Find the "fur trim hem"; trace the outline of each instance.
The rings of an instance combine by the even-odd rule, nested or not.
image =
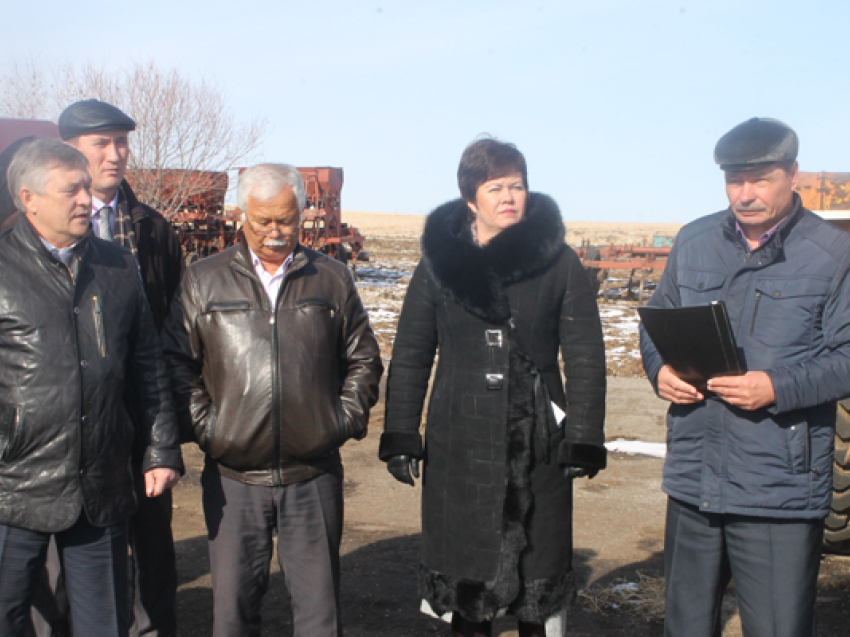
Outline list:
[[[423,448],[421,436],[418,432],[398,431],[386,431],[381,435],[379,450],[379,459],[385,462],[391,458],[400,455],[407,455],[419,459],[423,459]]]
[[[543,623],[549,618],[573,603],[576,595],[574,572],[570,569],[556,579],[546,579],[521,582],[518,597],[509,604],[504,604],[496,592],[489,587],[490,583],[464,580],[430,570],[420,563],[419,570],[420,592],[436,616],[441,617],[448,613],[457,612],[470,622],[492,621],[504,611],[521,621],[531,623]]]
[[[568,441],[564,441],[559,445],[558,456],[558,460],[559,464],[598,470],[605,469],[607,465],[607,449],[603,446],[580,443],[573,443]]]

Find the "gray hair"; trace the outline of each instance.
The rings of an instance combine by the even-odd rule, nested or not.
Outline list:
[[[20,195],[20,190],[25,188],[38,194],[45,194],[49,171],[54,168],[64,168],[70,170],[79,170],[86,172],[88,168],[87,158],[78,150],[60,141],[47,138],[37,138],[22,146],[15,154],[7,171],[7,185],[18,210],[24,210]]]
[[[306,203],[306,198],[303,180],[296,167],[286,164],[279,164],[265,163],[248,168],[240,176],[237,188],[237,206],[245,213],[248,198],[252,197],[262,201],[266,201],[276,196],[286,187],[291,187],[295,196],[300,214],[304,210]]]

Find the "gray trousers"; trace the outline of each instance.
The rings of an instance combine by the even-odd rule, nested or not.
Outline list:
[[[665,541],[666,611],[665,637],[721,637],[721,609],[723,593],[733,577],[744,635],[748,637],[814,637],[816,592],[823,534],[823,520],[794,520],[702,512],[696,507],[669,497],[668,502]]]
[[[213,637],[252,637],[260,635],[260,611],[262,598],[268,588],[270,565],[273,552],[273,535],[277,531],[279,563],[291,596],[295,637],[342,637],[339,596],[339,551],[343,524],[342,467],[337,470],[302,482],[276,487],[249,485],[221,476],[215,470],[205,469],[202,478],[204,511],[208,530],[210,562],[214,604]]]

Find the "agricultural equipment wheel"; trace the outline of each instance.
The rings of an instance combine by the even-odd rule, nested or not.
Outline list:
[[[836,419],[835,458],[833,481],[833,496],[830,511],[825,523],[825,537],[824,548],[825,552],[839,554],[850,555],[850,469],[845,469],[838,464],[846,458],[850,446],[850,398],[838,403]]]

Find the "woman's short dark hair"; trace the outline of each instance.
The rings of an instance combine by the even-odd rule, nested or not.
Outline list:
[[[521,174],[524,186],[528,190],[527,169],[525,158],[515,145],[497,140],[491,137],[486,137],[472,142],[467,146],[462,155],[458,169],[458,183],[461,195],[464,200],[470,202],[475,202],[477,190],[483,183],[509,175],[516,172]]]

